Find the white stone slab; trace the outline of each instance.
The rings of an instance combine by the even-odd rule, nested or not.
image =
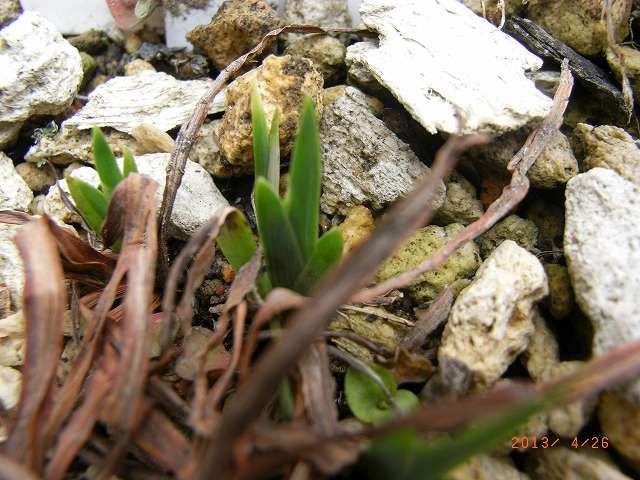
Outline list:
[[[525,72],[540,69],[543,61],[529,52],[515,40],[502,32],[455,0],[363,0],[360,10],[364,23],[380,35],[380,46],[376,49],[348,49],[348,57],[366,66],[382,85],[392,92],[411,114],[431,133],[444,132],[453,133],[458,131],[457,110],[463,115],[465,132],[483,131],[496,134],[516,129],[547,116],[552,101],[537,90],[533,82],[525,78]]]

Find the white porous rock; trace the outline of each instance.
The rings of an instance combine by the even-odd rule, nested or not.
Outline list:
[[[4,142],[11,138],[11,134],[15,131],[15,125],[23,122],[33,115],[55,115],[61,113],[70,106],[79,88],[83,76],[80,54],[56,29],[54,25],[37,12],[25,12],[16,20],[0,31],[0,125],[14,125],[2,128]]]
[[[33,194],[29,187],[15,169],[13,162],[8,156],[0,151],[0,209],[28,211],[30,203],[33,199]]]
[[[20,396],[22,381],[22,373],[16,369],[10,367],[0,366],[0,401],[2,408],[7,410],[11,409],[17,405]]]
[[[353,206],[364,205],[373,210],[379,211],[413,190],[415,182],[423,175],[430,171],[411,150],[409,146],[403,142],[379,119],[371,112],[364,94],[353,87],[346,87],[343,94],[325,106],[320,125],[320,131],[323,167],[323,191],[321,199],[321,207],[324,212],[346,214]],[[445,188],[441,181],[432,204],[435,210],[444,204]]]
[[[569,448],[562,446],[558,446],[551,448],[545,448],[531,449],[526,465],[526,469],[532,480],[632,480],[627,475],[623,474],[607,454],[602,450],[593,450],[584,448],[578,449]]]
[[[184,240],[188,238],[204,225],[219,208],[228,206],[228,202],[218,189],[208,172],[200,165],[187,159],[184,175],[175,200],[169,226],[169,235]],[[139,173],[147,175],[160,184],[156,193],[156,201],[158,210],[161,203],[165,185],[167,168],[170,157],[169,153],[144,154],[135,158]],[[118,163],[122,169],[122,159],[118,159]]]
[[[24,360],[25,346],[25,319],[22,311],[19,311],[9,316],[0,320],[0,366],[7,367],[22,365]]]
[[[514,39],[500,31],[456,0],[363,0],[360,10],[363,21],[368,28],[379,33],[380,45],[377,49],[360,50],[355,56],[351,46],[350,61],[366,67],[380,83],[393,93],[396,97],[423,127],[430,132],[456,133],[460,126],[456,114],[460,113],[464,133],[481,131],[496,134],[510,131],[540,120],[548,114],[552,101],[536,89],[534,83],[525,76],[525,71],[538,70],[542,65],[542,60],[529,52]]]
[[[526,349],[535,330],[532,310],[533,304],[548,293],[547,278],[543,267],[536,257],[510,240],[502,243],[487,259],[477,272],[474,281],[460,293],[453,307],[446,325],[438,355],[440,365],[454,364],[466,366],[471,375],[470,383],[481,388],[495,383],[519,354]],[[447,379],[447,372],[442,372],[442,377]]]
[[[287,0],[284,10],[284,18],[287,23],[296,24],[311,24],[323,27],[343,27],[348,28],[352,26],[352,19],[349,10],[348,0]]]
[[[14,242],[14,238],[21,226],[17,225],[5,224],[0,223],[0,284],[4,283],[9,289],[11,296],[11,301],[14,307],[19,308],[22,306],[22,294],[24,283],[24,268],[21,258]]]
[[[595,168],[568,181],[566,192],[566,218],[564,238],[564,251],[577,302],[582,311],[590,318],[594,329],[592,353],[596,357],[615,347],[635,339],[640,339],[640,207],[640,188],[610,169]],[[635,381],[625,391],[630,401],[640,404],[640,381]]]
[[[16,142],[23,124],[23,122],[0,122],[0,150],[11,146]]]
[[[196,104],[212,85],[212,79],[182,81],[162,72],[144,71],[136,75],[114,78],[97,87],[89,96],[89,100],[85,106],[72,117],[64,122],[64,126],[68,127],[72,126],[81,129],[88,129],[94,126],[110,127],[125,133],[131,134],[134,128],[141,124],[148,124],[166,132],[183,123],[189,118]],[[224,93],[220,93],[215,98],[208,113],[216,113],[224,110]]]
[[[24,9],[29,10],[37,11],[51,21],[61,33],[71,35],[77,35],[85,32],[91,29],[103,30],[111,32],[117,28],[109,10],[107,3],[103,0],[65,0],[63,5],[59,3],[48,0],[20,0]]]
[[[81,217],[75,212],[68,208],[63,199],[63,194],[61,190],[65,193],[69,201],[75,205],[70,193],[68,186],[67,181],[63,179],[58,181],[48,189],[44,202],[43,208],[45,213],[54,220],[60,223],[72,224],[73,223],[77,224],[81,223]],[[97,173],[93,168],[87,167],[80,167],[74,171],[72,176],[82,180],[97,188],[100,183],[99,177]]]
[[[193,48],[192,44],[186,40],[186,35],[197,26],[203,24],[208,24],[216,13],[222,1],[220,0],[210,0],[192,5],[188,2],[184,2],[177,0],[164,1],[165,6],[164,21],[166,43],[169,48],[185,48],[189,50]]]
[[[216,210],[222,207],[228,206],[228,202],[222,195],[215,185],[211,177],[200,164],[188,160],[185,168],[185,172],[175,200],[169,227],[169,235],[181,239],[187,239],[209,220]],[[136,156],[135,160],[139,173],[147,175],[159,184],[156,194],[156,209],[160,207],[166,179],[166,172],[170,154],[166,153],[158,153]],[[55,185],[50,190],[50,195],[55,196],[51,200],[48,194],[44,209],[48,214],[65,223],[77,223],[81,220],[70,212],[62,201]],[[71,171],[71,177],[83,179],[97,187],[99,181],[97,173],[92,167],[82,167]],[[59,181],[62,188],[69,191],[65,180]],[[118,159],[118,165],[122,168],[122,159]]]

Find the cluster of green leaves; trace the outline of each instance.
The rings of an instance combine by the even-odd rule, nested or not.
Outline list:
[[[398,389],[395,379],[390,371],[372,363],[371,368],[387,388],[388,392],[384,391],[378,383],[369,375],[353,367],[348,370],[345,376],[344,388],[347,402],[349,407],[358,420],[368,423],[379,424],[391,420],[397,413],[406,412],[419,406],[419,400],[413,392],[403,389]],[[387,392],[391,395],[389,399]]]
[[[321,187],[321,161],[319,132],[313,101],[309,98],[305,99],[291,158],[287,191],[283,199],[279,196],[280,172],[279,117],[277,110],[273,115],[270,129],[259,94],[254,88],[252,99],[253,147],[255,167],[254,202],[259,237],[266,261],[268,279],[262,283],[262,291],[271,287],[286,287],[306,295],[326,272],[338,263],[342,255],[343,242],[340,230],[332,229],[319,238],[319,207]],[[255,251],[255,245],[248,226],[236,224],[232,226],[226,224],[219,239],[221,249],[236,271],[249,260]]]
[[[97,126],[92,129],[92,144],[95,167],[98,173],[101,185],[97,188],[82,180],[71,176],[67,177],[67,183],[72,197],[79,212],[87,224],[96,234],[100,234],[107,213],[109,200],[114,189],[129,173],[137,172],[137,167],[133,156],[130,151],[125,149],[124,156],[123,171],[119,169],[115,157],[102,132]]]

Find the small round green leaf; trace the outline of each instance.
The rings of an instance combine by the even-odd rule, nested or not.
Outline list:
[[[345,392],[348,405],[355,416],[360,420],[367,423],[379,423],[387,420],[393,417],[393,408],[383,390],[371,377],[357,369],[351,367],[347,372],[345,379]],[[376,365],[370,365],[373,370],[377,373],[392,395],[395,395],[397,388],[396,383],[390,371]]]

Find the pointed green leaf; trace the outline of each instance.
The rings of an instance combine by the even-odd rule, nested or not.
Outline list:
[[[69,176],[66,181],[73,199],[80,213],[88,225],[94,232],[99,233],[103,222],[106,217],[108,203],[103,193],[98,190],[93,186],[82,180]]]
[[[236,272],[246,263],[252,258],[256,250],[256,241],[244,214],[238,211],[229,215],[221,229],[217,241],[218,244],[225,257]]]
[[[93,127],[93,153],[96,169],[100,178],[103,190],[108,198],[118,183],[124,178],[117,164],[115,157],[102,132],[99,127]]]
[[[339,263],[343,250],[343,239],[340,230],[334,228],[322,236],[316,244],[313,252],[296,283],[295,290],[304,294],[308,293],[329,270]]]
[[[138,173],[137,166],[134,157],[132,153],[128,148],[124,148],[123,155],[123,177],[126,177],[130,173]]]
[[[308,96],[304,102],[292,155],[289,176],[289,187],[286,198],[286,207],[289,218],[299,243],[301,252],[305,260],[311,256],[318,237],[319,203],[321,184],[321,169],[320,146],[318,128],[313,101]]]
[[[263,177],[267,179],[269,160],[269,135],[266,118],[259,92],[254,84],[251,97],[252,117],[253,143],[253,148],[255,171],[255,178]]]
[[[269,160],[268,165],[267,178],[276,192],[279,191],[280,173],[280,151],[279,128],[279,112],[277,108],[273,115],[271,127],[269,134]]]
[[[302,257],[294,234],[280,199],[266,179],[261,177],[256,180],[255,191],[255,204],[259,235],[261,240],[268,269],[273,286],[292,288],[303,267]]]

